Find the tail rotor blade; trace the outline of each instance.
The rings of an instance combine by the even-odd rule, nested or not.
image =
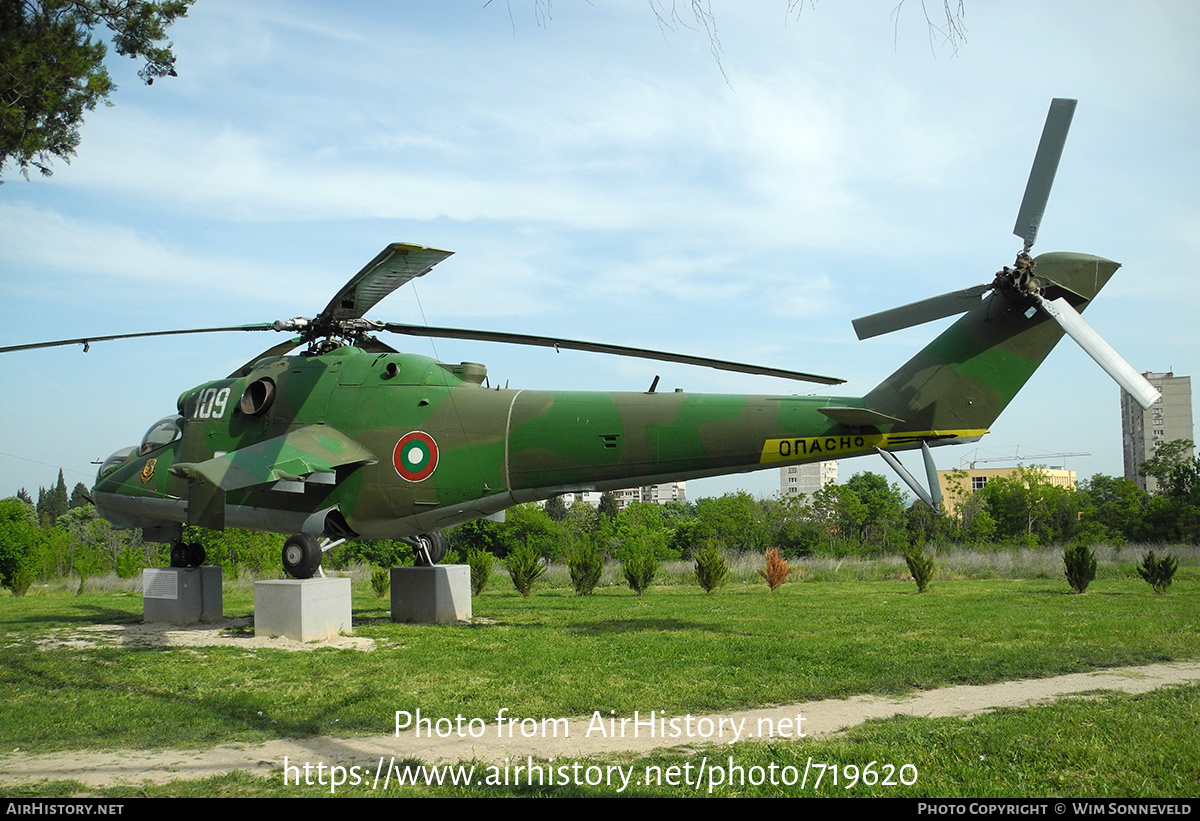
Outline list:
[[[1017,236],[1023,239],[1025,250],[1029,250],[1035,242],[1042,217],[1053,183],[1076,106],[1077,100],[1057,98],[1052,101],[1013,232]]]
[[[1086,352],[1128,393],[1146,410],[1161,398],[1161,393],[1116,352],[1083,318],[1066,299],[1060,298],[1051,301],[1038,296],[1038,303],[1043,311],[1055,319],[1069,336]]]
[[[898,330],[966,312],[978,304],[981,296],[993,287],[991,283],[948,293],[855,319],[852,323],[860,340],[892,332]]]

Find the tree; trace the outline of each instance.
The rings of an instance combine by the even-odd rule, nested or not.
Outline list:
[[[57,482],[54,488],[48,490],[40,487],[37,505],[37,511],[40,522],[47,527],[53,526],[58,518],[69,511],[69,498],[62,469],[60,469]]]
[[[193,0],[0,0],[0,171],[11,161],[27,179],[31,167],[47,177],[52,173],[48,165],[55,157],[69,162],[79,143],[84,113],[107,101],[116,87],[103,64],[108,49],[102,40],[93,38],[93,30],[102,24],[110,33],[117,54],[145,61],[138,75],[148,84],[163,76],[176,76],[172,43],[164,43],[167,28],[179,17],[184,17]]]
[[[830,484],[821,488],[813,494],[813,519],[824,527],[828,536],[830,550],[836,550],[840,540],[842,549],[854,546],[857,553],[855,542],[860,529],[866,517],[867,509],[854,491],[846,486]]]
[[[458,526],[449,531],[450,547],[462,555],[466,555],[473,551],[482,551],[490,553],[499,558],[503,558],[507,552],[507,548],[502,539],[501,524],[487,519],[476,519]]]
[[[1099,537],[1118,541],[1140,539],[1143,526],[1143,513],[1149,497],[1131,479],[1097,474],[1080,484],[1079,491],[1081,518],[1095,529]]]
[[[568,509],[562,496],[554,496],[547,500],[544,506],[545,511],[552,521],[561,523],[566,519],[567,515]]]
[[[1139,474],[1156,478],[1158,485],[1155,495],[1146,506],[1144,517],[1145,536],[1152,540],[1194,542],[1200,540],[1200,457],[1193,457],[1193,442],[1189,440],[1175,440],[1158,445],[1153,458],[1139,466]]]
[[[991,478],[980,492],[995,523],[997,536],[1019,542],[1037,543],[1068,539],[1071,535],[1077,520],[1078,500],[1073,489],[1052,484],[1044,470],[1035,466],[1017,468],[1010,476]]]
[[[1138,469],[1139,475],[1151,477],[1157,480],[1159,494],[1192,504],[1200,504],[1200,457],[1193,457],[1194,444],[1192,440],[1180,439],[1160,444],[1155,450],[1153,458],[1141,464]]]
[[[598,512],[601,519],[611,520],[618,514],[618,506],[615,498],[611,492],[605,492],[601,494],[598,506]]]
[[[746,550],[758,553],[764,552],[768,547],[769,533],[763,522],[763,512],[759,505],[749,493],[739,491],[714,498],[700,499],[696,505],[696,524],[689,533],[692,543],[689,548],[693,551],[709,541],[714,541],[718,546],[731,550]]]
[[[863,521],[861,537],[864,544],[873,545],[883,549],[894,547],[903,548],[903,544],[893,545],[894,541],[907,542],[904,527],[904,497],[897,484],[890,483],[881,475],[869,472],[855,474],[845,485],[855,493],[866,508]]]
[[[72,490],[68,503],[68,509],[72,509],[91,504],[87,486],[80,481]]]
[[[37,559],[37,554],[42,548],[46,536],[38,525],[36,512],[30,504],[18,498],[13,497],[0,501],[0,583],[11,588],[18,595],[22,595],[32,580]]]
[[[711,54],[723,76],[725,72],[722,62],[723,48],[717,31],[717,16],[712,7],[712,0],[649,0],[649,4],[660,30],[675,32],[681,29],[703,32],[708,39]],[[940,11],[931,15],[927,0],[920,0],[919,4],[925,19],[931,47],[939,40],[950,48],[953,53],[957,53],[958,45],[966,40],[965,11],[965,0],[942,0]],[[553,16],[553,0],[533,0],[533,12],[538,25],[545,27]],[[798,20],[806,6],[815,10],[817,0],[786,0],[782,5],[788,18],[794,15]],[[898,0],[892,11],[893,22],[898,27],[902,9],[908,0]],[[512,0],[506,0],[506,6],[512,20]],[[493,0],[486,0],[485,6],[490,5]]]

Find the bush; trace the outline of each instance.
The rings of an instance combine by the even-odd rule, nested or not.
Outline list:
[[[702,548],[694,553],[696,578],[699,584],[707,593],[711,593],[725,585],[728,581],[729,571],[726,559],[722,551],[713,542],[707,542]]]
[[[1064,551],[1064,562],[1067,579],[1072,589],[1081,594],[1085,593],[1090,583],[1095,579],[1097,564],[1094,552],[1084,542],[1077,542]]]
[[[467,551],[467,563],[470,567],[472,595],[477,596],[481,594],[490,579],[494,563],[494,555],[487,551],[472,548]]]
[[[1151,585],[1155,593],[1164,594],[1169,587],[1178,566],[1177,560],[1169,554],[1158,560],[1153,550],[1149,550],[1141,564],[1137,566],[1137,571],[1142,578]]]
[[[9,581],[9,586],[12,592],[15,597],[24,597],[35,580],[35,575],[32,569],[27,566],[22,566],[12,575]]]
[[[925,553],[921,547],[911,546],[905,549],[903,556],[910,573],[918,587],[918,593],[924,593],[931,582],[935,566],[933,555]]]
[[[629,586],[638,596],[642,596],[651,584],[659,569],[660,565],[652,546],[646,545],[631,541],[627,543],[621,558],[621,565],[623,573]]]
[[[146,566],[144,553],[138,546],[126,545],[116,560],[116,571],[118,576],[123,579],[129,579],[138,576]]]
[[[383,598],[388,593],[390,586],[390,574],[389,570],[382,568],[374,568],[372,572],[370,580],[371,586],[377,597]]]
[[[516,589],[522,596],[527,598],[531,595],[534,582],[545,572],[545,567],[536,551],[528,545],[524,544],[511,551],[505,560],[504,564]]]
[[[569,550],[567,561],[572,584],[577,595],[582,596],[591,595],[599,582],[603,571],[604,563],[602,552],[596,542],[591,539],[586,538]]]
[[[786,581],[793,568],[787,564],[786,560],[779,556],[778,548],[773,548],[765,552],[766,567],[757,571],[767,582],[770,588],[769,592],[773,592]]]

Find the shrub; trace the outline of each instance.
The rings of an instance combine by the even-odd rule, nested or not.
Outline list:
[[[467,552],[467,563],[470,567],[472,595],[477,596],[481,594],[490,579],[494,563],[494,555],[488,551],[472,548]]]
[[[582,596],[591,595],[599,582],[603,571],[604,562],[602,552],[594,540],[585,538],[570,550],[567,557],[567,561],[572,584],[577,595]]]
[[[1095,579],[1097,564],[1094,552],[1084,542],[1076,542],[1064,551],[1064,562],[1067,579],[1072,589],[1081,594],[1085,593],[1090,583]]]
[[[652,547],[630,541],[627,545],[621,557],[621,565],[623,573],[629,586],[638,596],[642,596],[649,587],[659,569],[660,565]]]
[[[390,574],[389,570],[382,568],[374,568],[372,572],[370,580],[371,586],[377,597],[383,598],[388,592],[390,588]]]
[[[773,592],[786,581],[793,568],[787,564],[786,560],[780,556],[777,548],[772,548],[765,552],[766,567],[757,571],[767,582],[770,588],[769,592]]]
[[[545,566],[536,552],[529,545],[525,544],[511,551],[505,560],[504,564],[516,589],[522,596],[527,598],[531,595],[534,582],[545,572]]]
[[[918,587],[918,593],[924,593],[931,582],[935,566],[933,555],[925,553],[923,549],[917,546],[911,546],[906,548],[903,554],[908,569]]]
[[[1160,559],[1156,557],[1154,551],[1150,550],[1143,559],[1142,563],[1137,567],[1137,571],[1142,578],[1151,585],[1155,593],[1164,594],[1170,585],[1179,563],[1172,555],[1168,554]]]
[[[139,546],[131,545],[126,545],[116,560],[116,571],[118,576],[123,579],[129,579],[138,576],[145,567],[145,556]]]
[[[726,559],[722,551],[710,541],[694,554],[695,564],[695,572],[698,583],[707,593],[711,593],[728,583],[729,571]]]
[[[12,592],[15,597],[24,597],[35,580],[35,575],[32,569],[27,566],[21,566],[12,576],[9,582],[9,586]]]

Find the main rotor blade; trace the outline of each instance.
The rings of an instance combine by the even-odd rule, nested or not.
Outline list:
[[[12,346],[0,347],[0,353],[4,353],[16,351],[78,344],[83,345],[86,351],[90,343],[123,339],[177,335],[237,331],[272,331],[276,329],[270,322],[250,325],[217,327],[110,335],[91,336],[72,339]]]
[[[1083,318],[1068,301],[1062,298],[1047,300],[1039,295],[1038,300],[1039,307],[1058,322],[1069,336],[1086,352],[1128,393],[1146,410],[1161,398],[1161,393],[1116,352]]]
[[[1025,251],[1029,250],[1035,242],[1044,211],[1062,154],[1077,102],[1073,99],[1054,98],[1051,104],[1013,232],[1017,236],[1023,239]]]
[[[229,378],[234,379],[248,376],[253,370],[256,363],[264,359],[285,355],[303,343],[302,338],[296,337],[275,345],[253,358],[237,370],[230,374]]]
[[[845,380],[830,377],[701,357],[623,346],[513,333],[409,325],[394,323],[384,323],[384,329],[392,332],[414,336],[471,340],[584,351],[694,365],[741,373],[754,374],[830,385],[843,383]]]
[[[945,317],[966,312],[978,304],[981,296],[993,287],[991,283],[951,292],[855,319],[851,322],[860,340],[921,324]]]
[[[343,320],[363,317],[367,311],[395,290],[413,279],[424,275],[453,252],[404,243],[392,243],[348,282],[317,318],[318,322],[322,320]]]

